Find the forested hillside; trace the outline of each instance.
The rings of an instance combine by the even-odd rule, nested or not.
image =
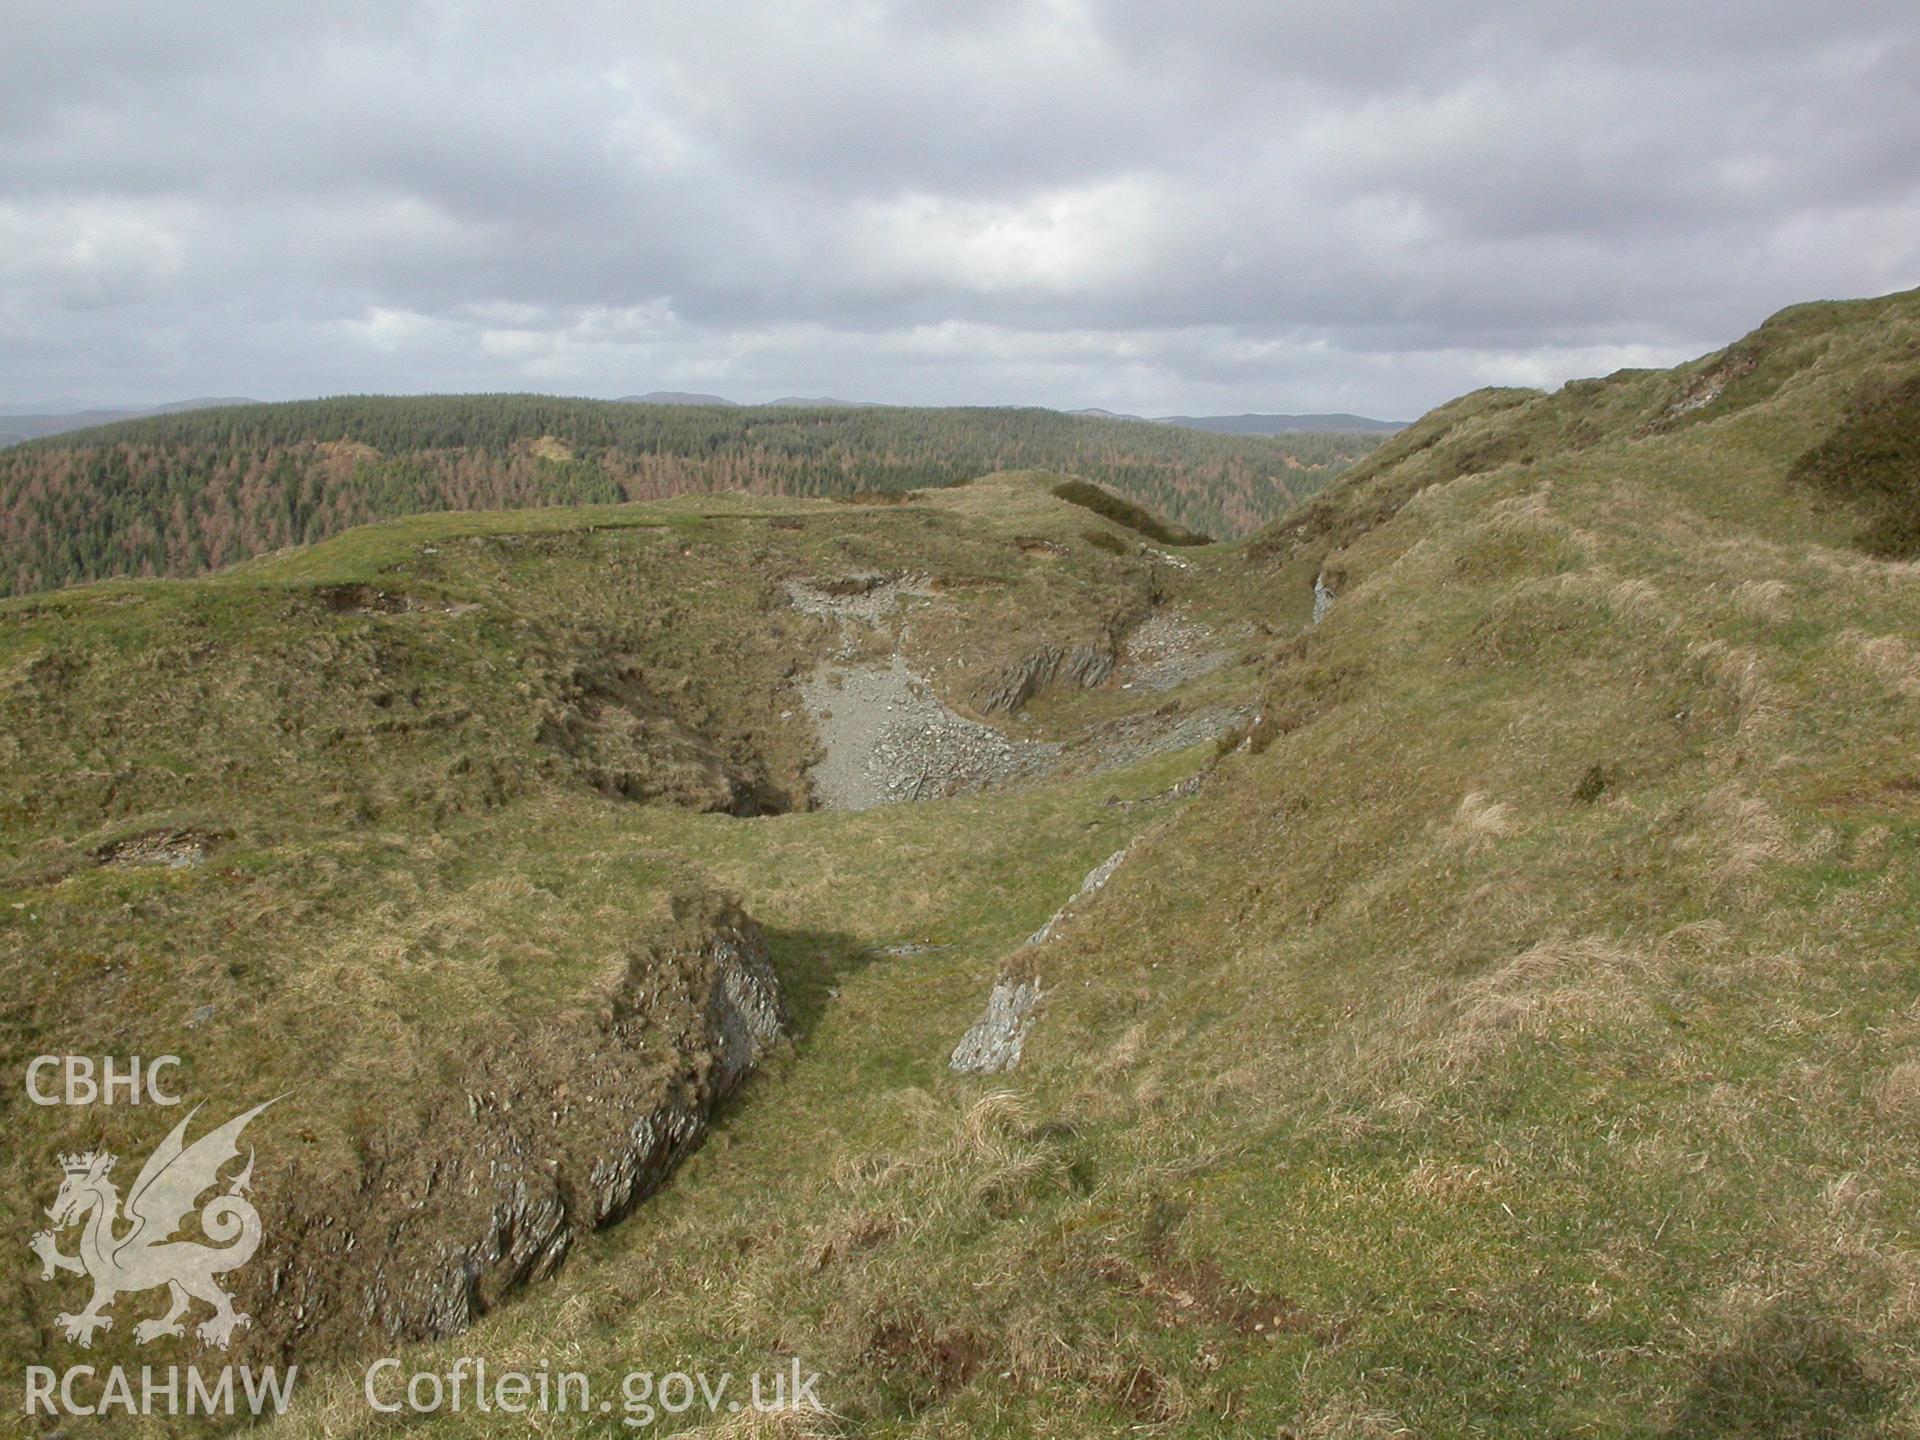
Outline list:
[[[732,490],[805,497],[943,485],[1010,468],[1058,470],[1100,481],[1191,528],[1224,537],[1245,533],[1310,494],[1378,441],[1350,433],[1236,437],[1070,416],[1040,409],[740,408],[643,405],[522,395],[337,398],[195,411],[60,435],[0,452],[0,593],[21,593],[116,575],[188,575],[291,544],[310,543],[364,522],[423,511],[596,503]]]

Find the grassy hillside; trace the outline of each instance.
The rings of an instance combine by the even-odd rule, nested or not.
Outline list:
[[[0,1056],[18,1071],[37,1053],[178,1054],[196,1096],[290,1095],[258,1132],[281,1157],[255,1188],[275,1224],[241,1307],[261,1315],[242,1353],[315,1362],[492,1306],[628,1207],[599,1177],[652,1106],[705,1108],[725,1092],[701,1017],[718,951],[765,943],[802,1043],[842,973],[873,963],[881,943],[1004,945],[1023,913],[1065,886],[1088,852],[1174,802],[1154,798],[1199,761],[1193,753],[1033,796],[958,799],[900,816],[805,816],[818,745],[801,691],[818,666],[857,663],[848,644],[885,648],[963,712],[1030,656],[1104,645],[1154,607],[1176,566],[1144,549],[1136,532],[1052,495],[1062,477],[1036,473],[876,504],[718,498],[644,505],[409,517],[192,582],[129,581],[0,604],[0,974]],[[61,1112],[25,1106],[16,1087],[0,1103],[12,1133],[2,1214],[32,1234],[55,1149],[140,1154],[153,1140],[142,1111]],[[724,853],[754,826],[759,880],[809,872],[818,845],[861,870],[832,886],[840,912],[770,922],[741,913]],[[863,594],[879,565],[912,564],[912,605],[875,627],[843,625],[792,598]],[[52,1361],[67,1350],[26,1273],[0,1327],[5,1354]],[[465,1247],[480,1256],[473,1292],[445,1290],[438,1256]],[[936,867],[939,878],[903,887],[883,859],[895,847]],[[127,1323],[96,1338],[95,1358],[140,1356]],[[1255,677],[1244,668],[1200,687],[1250,702]],[[637,1172],[649,1188],[691,1147],[678,1140]],[[1077,727],[1026,713],[1022,733],[1065,740]],[[1166,709],[1162,694],[1116,710]],[[444,1197],[417,1218],[420,1188]],[[755,816],[804,822],[760,831]]]
[[[288,954],[279,988],[307,973],[300,906],[359,917],[336,954],[450,977],[513,957],[523,985],[578,962],[623,915],[616,864],[659,855],[656,888],[711,886],[764,924],[797,1014],[793,1035],[669,1185],[622,1224],[582,1240],[561,1271],[456,1337],[408,1349],[408,1368],[568,1366],[614,1396],[626,1370],[771,1371],[800,1356],[836,1413],[784,1433],[970,1434],[1885,1436],[1920,1425],[1920,563],[1883,554],[1889,502],[1908,474],[1875,418],[1920,367],[1920,295],[1796,309],[1696,364],[1535,392],[1479,392],[1430,415],[1253,541],[1166,552],[1024,477],[869,508],[793,502],[723,523],[690,506],[610,511],[628,530],[580,530],[570,515],[422,517],[192,584],[100,586],[0,608],[17,643],[0,673],[30,729],[55,658],[80,647],[102,682],[8,765],[21,774],[0,928],[15,949],[6,1035],[16,1050],[112,1013],[118,988],[177,966]],[[1218,745],[1144,759],[1128,769],[855,814],[730,815],[606,798],[572,762],[550,765],[536,793],[449,799],[407,791],[435,768],[400,760],[366,813],[303,805],[295,823],[256,766],[245,872],[276,866],[272,935],[250,933],[264,907],[213,869],[127,873],[78,863],[112,837],[221,786],[216,750],[174,760],[133,693],[156,647],[107,641],[149,605],[217,608],[344,582],[484,607],[337,622],[434,633],[558,586],[564,615],[647,524],[699,530],[709,564],[670,574],[685,618],[631,644],[671,646],[711,585],[726,616],[744,556],[769,574],[938,569],[957,608],[905,614],[889,636],[959,699],[1008,655],[1178,620],[1234,636],[1233,663],[1148,694],[1135,667],[1082,691],[1060,685],[998,724],[1047,736],[1237,696],[1258,712]],[[1019,1070],[987,1080],[950,1074],[946,1058],[998,975],[1037,975],[1045,994]],[[381,1433],[353,1371],[320,1369],[285,1431],[332,1437]],[[539,732],[513,684],[473,679],[476,747]],[[1094,865],[1126,846],[1119,869],[1044,945],[1022,943]],[[448,559],[495,527],[525,535],[513,575]],[[5,1193],[26,1196],[62,1130],[36,1116]],[[239,644],[195,618],[156,674]],[[261,672],[253,660],[174,684],[203,704]],[[493,1434],[499,1419],[466,1411],[416,1423],[440,1435]],[[444,877],[456,854],[495,877],[470,906]],[[38,1297],[22,1300],[9,1345],[43,1354]],[[619,586],[688,543],[674,539],[610,569]],[[685,1416],[660,1427],[749,1434],[744,1417]],[[80,983],[92,987],[44,1022],[34,997]],[[338,723],[281,733],[291,761]],[[267,683],[247,708],[302,714]],[[776,789],[786,751],[753,742]],[[266,987],[253,1013],[274,1016],[289,989]],[[33,778],[68,777],[41,812]],[[1312,626],[1315,579],[1338,598]]]
[[[652,405],[499,395],[344,399],[199,410],[60,435],[0,452],[0,592],[20,593],[115,575],[190,575],[286,545],[310,543],[367,521],[422,511],[600,503],[727,491],[814,496],[944,485],[994,471],[1031,468],[1065,471],[1105,484],[1187,526],[1216,535],[1241,534],[1277,515],[1371,448],[1376,438],[1346,434],[1237,438],[1068,416],[1038,409],[753,408]]]

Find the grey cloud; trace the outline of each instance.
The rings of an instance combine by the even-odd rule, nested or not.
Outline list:
[[[1707,348],[1792,300],[1920,284],[1920,23],[1909,6],[1867,0],[1838,10],[1767,0],[1624,0],[1618,4],[1218,0],[998,0],[975,4],[567,5],[16,4],[6,14],[13,53],[35,57],[0,96],[0,399],[63,392],[126,402],[212,392],[276,395],[347,389],[550,388],[611,395],[664,385],[763,396],[828,390],[907,402],[1016,401],[1163,410],[1340,408],[1403,415],[1493,378],[1545,383],[1611,363],[1655,363]]]

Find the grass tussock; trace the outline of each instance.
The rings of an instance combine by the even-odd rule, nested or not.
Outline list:
[[[1891,689],[1908,698],[1920,698],[1920,646],[1902,636],[1890,634],[1870,635],[1850,628],[1838,637],[1840,644]]]
[[[1755,620],[1771,624],[1784,623],[1791,615],[1791,589],[1785,582],[1775,578],[1740,581],[1734,591],[1734,602],[1742,613]]]
[[[1491,799],[1482,792],[1474,791],[1463,796],[1444,832],[1447,843],[1469,851],[1478,851],[1519,832],[1519,824],[1511,804]]]

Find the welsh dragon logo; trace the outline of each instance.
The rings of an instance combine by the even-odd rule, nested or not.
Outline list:
[[[200,1107],[196,1105],[149,1157],[123,1200],[109,1177],[118,1157],[101,1151],[59,1157],[65,1177],[53,1206],[45,1212],[54,1227],[36,1234],[29,1246],[43,1263],[42,1279],[52,1279],[58,1271],[89,1275],[95,1289],[83,1311],[59,1314],[57,1324],[67,1338],[89,1347],[95,1332],[113,1327],[107,1309],[119,1294],[167,1286],[171,1299],[166,1315],[138,1322],[133,1331],[138,1343],[185,1335],[181,1318],[196,1299],[212,1306],[215,1313],[195,1327],[199,1339],[225,1350],[236,1328],[251,1324],[250,1316],[239,1312],[214,1278],[243,1266],[257,1250],[262,1233],[259,1215],[247,1197],[254,1163],[250,1146],[245,1167],[198,1211],[200,1228],[211,1243],[174,1239],[204,1193],[218,1183],[220,1170],[239,1156],[238,1139],[245,1126],[275,1101],[269,1100],[186,1145],[186,1130]],[[83,1226],[76,1256],[59,1251],[56,1233],[74,1225]]]

